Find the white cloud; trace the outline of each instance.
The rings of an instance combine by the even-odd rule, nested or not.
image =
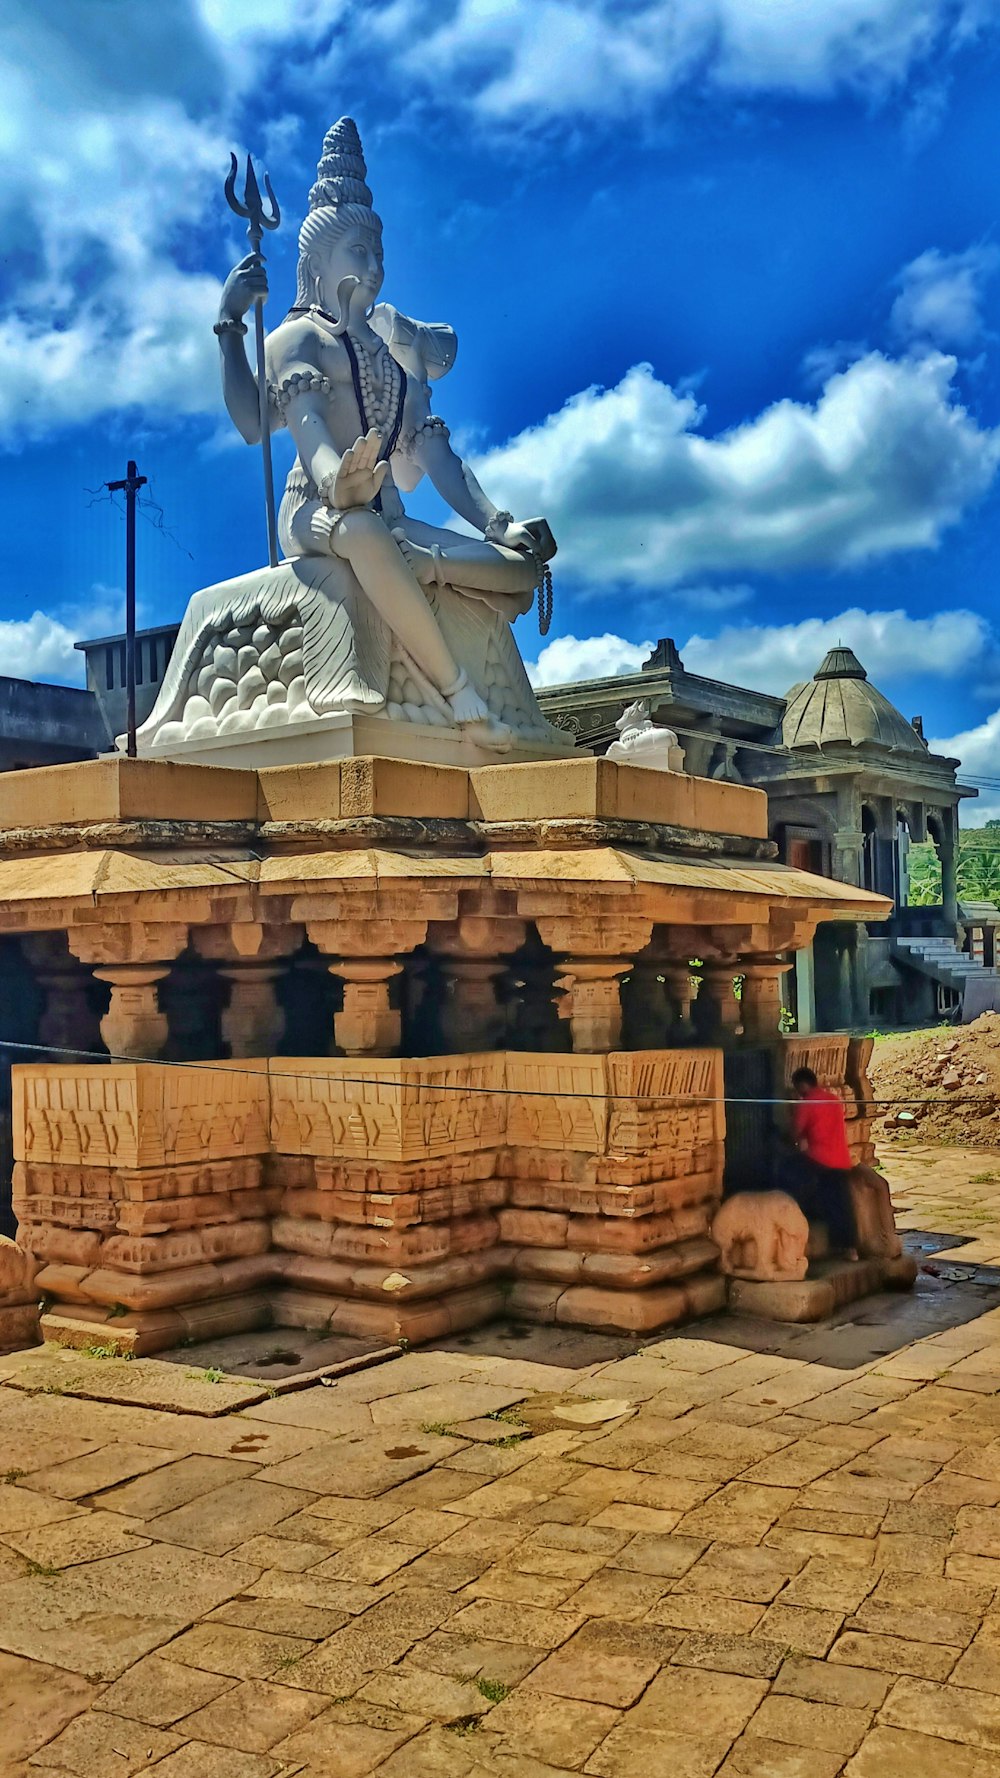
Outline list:
[[[123,625],[124,593],[120,590],[96,582],[86,603],[59,606],[49,613],[36,609],[29,618],[0,620],[0,676],[83,686],[85,678],[84,656],[73,645],[83,638],[122,632]],[[140,627],[147,620],[140,602],[138,617]]]
[[[679,651],[687,671],[782,696],[797,682],[811,678],[829,649],[841,644],[853,648],[877,688],[918,675],[950,679],[967,676],[995,655],[996,640],[985,617],[959,608],[916,619],[902,611],[868,611],[852,607],[829,619],[811,618],[783,625],[749,624],[724,626],[715,636],[690,635]],[[651,650],[650,642],[635,644],[613,633],[590,637],[565,636],[546,645],[528,669],[532,682],[540,686],[638,672]],[[995,763],[989,768],[1000,778],[1000,711],[982,728],[969,733],[978,743],[984,764],[988,764],[988,746],[993,745]],[[934,751],[958,752],[960,742],[974,743],[967,735],[945,742],[930,742]]]
[[[962,810],[964,825],[980,825],[986,820],[1000,815],[1000,710],[996,710],[979,725],[946,738],[931,739],[928,744],[933,752],[960,760],[959,780],[976,784],[977,780],[992,780],[984,785],[976,802]]]
[[[580,581],[599,588],[623,581],[650,588],[704,574],[856,565],[899,550],[932,547],[991,481],[1000,458],[1000,433],[981,428],[954,396],[955,359],[938,354],[896,361],[874,351],[828,381],[815,405],[781,400],[753,419],[714,438],[699,434],[705,409],[657,379],[649,365],[635,365],[614,389],[590,388],[572,397],[561,410],[476,460],[476,471],[487,488],[513,511],[545,511],[562,546],[558,564]]]
[[[0,64],[5,69],[0,134],[0,227],[4,230],[6,301],[0,320],[0,438],[7,442],[136,407],[154,416],[217,411],[216,349],[210,333],[218,281],[200,269],[203,225],[220,215],[220,183],[242,102],[281,65],[291,87],[320,79],[346,87],[376,54],[390,88],[406,98],[425,80],[439,109],[472,104],[483,117],[522,122],[590,114],[608,125],[690,82],[715,91],[789,91],[820,98],[849,86],[873,91],[896,84],[925,62],[942,66],[958,43],[996,22],[986,0],[632,0],[626,8],[617,0],[400,0],[352,9],[345,0],[165,0],[138,6],[128,0],[8,0],[0,15]],[[296,133],[296,117],[283,113],[257,124],[259,142],[285,154]]]
[[[440,90],[446,84],[484,119],[528,124],[561,114],[630,115],[689,85],[746,93],[789,93],[817,99],[848,89],[877,96],[900,86],[916,69],[938,68],[950,53],[996,21],[988,0],[635,0],[626,8],[617,0],[456,0],[443,9],[440,0],[394,0],[366,14],[366,27],[413,80]]]
[[[553,640],[541,649],[537,662],[525,662],[529,677],[535,686],[557,685],[577,681],[638,672],[651,652],[653,643],[633,644],[611,633],[582,639],[569,635]]]
[[[828,650],[841,643],[854,649],[872,682],[881,689],[896,680],[920,674],[952,679],[980,667],[995,645],[988,621],[975,612],[959,609],[914,619],[902,610],[883,612],[851,608],[829,619],[811,618],[785,625],[730,625],[711,637],[692,635],[680,650],[686,666],[690,671],[783,696],[797,682],[811,678]]]
[[[898,279],[899,291],[892,308],[890,320],[895,334],[905,343],[926,343],[943,348],[967,349],[976,344],[983,332],[982,306],[987,282],[1000,264],[1000,249],[991,243],[981,243],[961,253],[946,254],[934,248],[924,252],[904,268]]]
[[[0,670],[4,675],[30,680],[55,681],[71,684],[81,684],[84,676],[82,655],[73,649],[78,633],[70,626],[37,609],[28,620],[0,620]]]
[[[169,413],[200,411],[216,402],[215,344],[210,333],[219,283],[203,273],[179,269],[173,254],[191,254],[192,236],[227,164],[229,132],[219,127],[230,92],[216,45],[184,3],[128,10],[114,3],[82,8],[53,0],[43,9],[13,0],[0,23],[0,57],[5,67],[3,115],[0,119],[0,227],[4,229],[9,296],[0,323],[0,434],[9,440],[133,406]]]

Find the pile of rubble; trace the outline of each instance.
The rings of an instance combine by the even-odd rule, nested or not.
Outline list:
[[[875,1105],[873,1129],[879,1142],[917,1134],[923,1141],[953,1143],[978,1147],[1000,1147],[1000,1014],[987,1012],[967,1027],[877,1039],[869,1069]]]

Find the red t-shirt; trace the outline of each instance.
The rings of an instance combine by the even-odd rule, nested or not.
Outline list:
[[[807,1156],[818,1165],[833,1169],[850,1169],[854,1163],[847,1143],[844,1108],[840,1098],[828,1089],[818,1086],[808,1090],[804,1098],[796,1104],[793,1114],[793,1132],[796,1142],[804,1143]]]

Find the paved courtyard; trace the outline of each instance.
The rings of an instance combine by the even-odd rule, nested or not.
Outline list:
[[[1000,1154],[913,1147],[890,1156],[899,1214],[925,1264],[915,1294],[860,1304],[823,1329],[783,1328],[723,1317],[648,1343],[552,1330],[492,1329],[275,1398],[204,1371],[70,1354],[0,1360],[0,1778],[289,1778],[553,1778],[569,1772],[625,1778],[992,1778],[1000,1763]],[[165,1411],[172,1396],[197,1412]]]

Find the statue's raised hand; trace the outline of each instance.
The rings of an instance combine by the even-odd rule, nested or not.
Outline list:
[[[379,433],[372,428],[364,437],[360,437],[343,454],[338,471],[334,476],[325,478],[320,496],[334,509],[344,511],[369,506],[378,494],[389,468],[388,461],[378,461],[382,442]]]
[[[220,305],[220,319],[240,320],[254,304],[266,301],[268,294],[268,283],[263,261],[258,253],[250,253],[230,273],[224,285]]]

